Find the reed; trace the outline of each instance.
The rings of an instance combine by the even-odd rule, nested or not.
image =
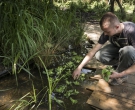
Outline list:
[[[79,38],[80,39],[81,34],[77,32],[82,32],[81,27],[82,26],[78,23],[78,19],[76,19],[75,11],[64,11],[60,10],[57,8],[48,8],[48,5],[46,1],[40,1],[36,0],[36,1],[31,0],[27,1],[12,1],[8,0],[10,1],[5,1],[1,2],[1,16],[0,18],[2,19],[0,25],[1,30],[0,32],[1,38],[0,38],[2,54],[6,57],[10,58],[10,62],[8,59],[4,58],[3,62],[5,66],[10,66],[11,64],[14,69],[12,72],[16,74],[17,73],[21,71],[16,71],[16,65],[17,63],[22,64],[26,64],[22,67],[26,69],[27,69],[29,64],[30,59],[36,63],[40,63],[41,62],[37,60],[39,55],[40,55],[46,66],[50,65],[52,58],[56,55],[59,50],[65,48],[72,40],[72,43],[76,42],[75,40]],[[42,67],[42,64],[38,64],[41,65]]]

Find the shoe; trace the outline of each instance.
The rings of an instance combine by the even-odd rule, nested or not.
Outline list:
[[[122,84],[123,82],[127,82],[128,78],[128,76],[123,77],[114,79],[111,79],[109,82],[110,85],[114,85],[113,86]]]

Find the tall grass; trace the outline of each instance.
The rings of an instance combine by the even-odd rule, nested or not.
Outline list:
[[[32,81],[32,92],[29,92],[27,93],[17,100],[12,100],[14,101],[10,102],[14,104],[7,110],[34,110],[32,109],[37,110],[39,106],[43,104],[42,101],[43,103],[43,99],[44,99],[47,92],[47,91],[44,93],[42,99],[38,101],[38,98],[42,91],[44,91],[47,87],[43,87],[43,89],[41,90],[37,93],[37,92],[33,83]]]
[[[15,74],[21,71],[16,71],[17,65],[23,65],[22,69],[27,70],[29,63],[29,61],[33,61],[41,66],[43,65],[38,60],[37,56],[39,56],[40,55],[46,66],[50,65],[51,61],[53,57],[57,52],[57,51],[62,49],[67,46],[70,42],[74,43],[76,39],[80,38],[82,30],[81,26],[78,22],[78,19],[76,19],[75,11],[62,11],[57,8],[53,7],[49,8],[48,7],[47,1],[37,1],[39,0],[33,1],[34,0],[22,1],[17,0],[11,1],[12,0],[5,1],[3,0],[0,5],[1,15],[0,19],[2,19],[0,22],[0,29],[1,27],[0,36],[1,50],[3,54],[5,57],[3,61],[4,65],[8,66],[12,65],[13,71]]]

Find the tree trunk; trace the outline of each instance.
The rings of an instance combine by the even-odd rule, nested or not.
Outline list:
[[[114,13],[114,0],[110,0],[110,4],[109,2],[110,6],[110,11]]]
[[[133,15],[135,12],[135,4],[134,6]]]
[[[117,3],[120,8],[122,17],[123,18],[127,17],[126,16],[124,9],[123,9],[121,4],[119,0],[116,0]]]
[[[122,14],[123,12],[124,14],[124,9],[123,9],[121,4],[119,0],[116,0],[117,3],[120,8]]]

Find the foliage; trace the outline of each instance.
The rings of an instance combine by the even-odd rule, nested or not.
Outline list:
[[[127,3],[131,5],[135,5],[135,0],[123,0],[123,3]]]
[[[42,91],[47,87],[45,87],[39,92],[37,94],[37,92],[34,86],[33,81],[32,83],[32,87],[33,91],[31,92],[26,93],[26,94],[19,99],[18,100],[14,100],[12,101],[13,105],[8,109],[11,110],[23,110],[27,109],[32,110],[39,107],[42,103],[42,101],[45,95],[44,95],[42,99],[38,102],[38,96],[39,96],[41,92]]]
[[[58,85],[56,89],[55,87],[55,92],[60,93],[64,93],[67,87],[67,85],[59,85],[59,87]]]
[[[103,1],[97,0],[86,0],[88,1],[84,0],[71,0],[73,1],[68,0],[66,1],[64,2],[66,3],[60,3],[62,2],[56,3],[55,2],[56,6],[65,7],[64,9],[76,10],[77,17],[78,16],[82,18],[82,21],[86,21],[87,18],[85,16],[89,17],[90,19],[88,20],[99,20],[102,14],[108,11],[109,11],[109,5],[107,3],[108,1],[101,0]]]
[[[111,74],[113,70],[114,69],[110,66],[107,66],[106,68],[102,70],[102,75],[105,81],[109,81],[109,77]]]
[[[0,36],[1,36],[0,41],[1,51],[3,56],[3,65],[8,66],[12,65],[13,70],[14,69],[13,73],[15,74],[19,72],[21,72],[16,70],[17,67],[19,67],[18,64],[21,65],[21,70],[22,68],[25,70],[29,70],[29,63],[34,61],[36,63],[40,66],[42,66],[37,56],[40,56],[41,58],[44,62],[46,66],[50,65],[53,57],[57,54],[57,51],[61,50],[66,47],[69,43],[74,41],[74,45],[78,45],[80,40],[83,33],[82,27],[81,26],[79,22],[79,18],[76,18],[75,10],[73,11],[63,11],[58,8],[54,7],[49,8],[48,3],[48,2],[44,0],[40,1],[36,0],[36,1],[31,0],[25,1],[20,0],[22,1],[15,0],[17,1],[12,1],[10,0],[6,1],[2,0],[0,4],[0,8],[1,14],[0,19],[2,19],[0,22],[0,29],[1,27]]]
[[[79,85],[79,82],[75,81],[70,81],[68,80],[72,77],[71,74],[73,70],[74,70],[76,66],[75,66],[77,62],[75,62],[79,60],[79,61],[79,63],[82,59],[81,55],[79,58],[78,56],[74,51],[73,53],[74,57],[69,61],[62,65],[59,65],[58,67],[50,69],[47,69],[44,63],[40,57],[39,55],[39,59],[44,66],[44,69],[43,74],[46,74],[47,75],[48,85],[48,98],[49,106],[49,110],[51,110],[52,99],[53,100],[55,101],[62,106],[64,106],[64,102],[54,95],[53,94],[57,93],[64,97],[69,98],[73,104],[77,103],[77,101],[74,101],[76,100],[71,97],[80,93],[76,90],[72,88],[73,89],[68,88],[71,87],[75,84],[75,85]]]
[[[65,50],[68,46],[70,44],[77,46],[79,45],[82,37],[83,32],[83,28],[81,25],[80,18],[82,18],[83,13],[88,14],[92,20],[99,20],[103,13],[109,11],[109,5],[103,1],[99,2],[101,0],[92,0],[89,2],[83,2],[76,0],[72,2],[68,0],[66,1],[61,0],[55,1],[55,5],[51,8],[48,4],[48,1],[42,0],[41,1],[35,0],[36,1],[30,0],[26,1],[12,0],[14,1],[8,0],[9,1],[2,0],[0,3],[0,10],[1,14],[0,19],[0,29],[1,27],[0,34],[1,38],[0,39],[0,51],[2,54],[3,59],[3,63],[6,67],[12,65],[12,73],[17,74],[23,69],[31,75],[29,65],[31,61],[35,63],[39,68],[42,67],[44,68],[43,74],[47,75],[48,84],[47,88],[49,109],[51,110],[52,99],[62,106],[64,106],[64,102],[58,97],[52,95],[58,93],[63,97],[71,100],[72,104],[76,104],[78,102],[73,97],[79,93],[78,91],[73,88],[73,86],[77,86],[85,79],[85,75],[81,73],[81,77],[76,81],[71,81],[71,75],[72,71],[76,68],[76,64],[78,64],[82,59],[82,57],[78,56],[77,53],[72,53],[73,58],[66,62],[59,62],[59,66],[51,69],[46,68],[52,63],[53,59],[57,59],[59,57],[58,52]],[[33,105],[30,107],[34,107],[37,102],[37,95],[33,85],[33,94],[29,93],[21,98],[12,106],[13,108],[17,107],[18,110],[29,105]],[[109,76],[113,68],[108,67],[102,70],[102,74],[104,79],[108,82]],[[132,2],[129,0],[124,0],[123,4],[124,8],[131,10],[129,6],[124,4],[128,2]],[[129,14],[131,15],[124,19],[132,18],[133,22],[135,20],[134,15]],[[119,14],[119,10],[117,10],[116,14]],[[65,6],[61,8],[62,4]],[[59,6],[56,2],[60,3]],[[30,100],[26,100],[28,97]],[[134,4],[133,2],[130,4]]]
[[[45,98],[49,98],[48,99],[49,110],[51,110],[52,105],[52,101],[58,103],[58,104],[66,109],[65,106],[64,100],[65,98],[71,101],[72,104],[76,104],[78,101],[74,98],[72,98],[80,92],[73,88],[73,86],[77,86],[80,85],[80,81],[82,81],[81,77],[82,78],[84,79],[84,74],[81,74],[80,79],[75,81],[71,79],[73,79],[71,75],[71,74],[73,70],[76,66],[75,65],[79,62],[75,62],[79,60],[80,61],[82,60],[82,56],[78,56],[78,54],[74,52],[71,54],[74,55],[71,59],[71,60],[62,65],[59,65],[58,67],[50,69],[47,69],[44,64],[44,63],[40,57],[39,58],[39,59],[44,66],[43,74],[47,75],[48,85],[48,86],[43,87],[43,88],[41,91],[37,92],[37,90],[34,86],[33,81],[32,84],[32,90],[33,91],[29,92],[20,98],[20,99],[12,101],[13,105],[11,106],[10,110],[19,110],[28,109],[32,110],[34,109],[38,109],[39,106],[44,103],[43,99]],[[45,90],[45,91],[44,95],[43,95],[41,100],[38,98],[41,92],[43,93],[44,92],[43,90]],[[59,94],[61,95],[59,96],[63,98],[58,98],[60,97],[56,95]],[[48,96],[47,94],[48,92]]]
[[[63,95],[67,98],[71,97],[70,96],[78,94],[79,92],[75,90],[70,90],[66,91],[67,92]]]
[[[73,104],[77,104],[75,103],[79,102],[71,97],[70,98],[70,99],[72,103]]]
[[[49,6],[48,2],[43,0],[41,1],[36,0],[36,1],[31,0],[25,1],[17,1],[19,0],[13,1],[10,0],[6,1],[2,0],[0,3],[0,10],[1,14],[0,19],[1,19],[0,24],[1,31],[0,32],[0,47],[1,45],[0,51],[4,57],[3,58],[3,64],[6,66],[11,66],[12,64],[12,73],[17,74],[15,73],[19,73],[21,69],[22,69],[26,71],[30,74],[29,70],[29,63],[30,63],[34,61],[37,65],[42,66],[43,66],[39,61],[37,56],[40,56],[41,58],[44,62],[46,66],[49,66],[52,62],[53,58],[56,57],[57,52],[66,49],[64,48],[68,46],[68,44],[72,44],[76,46],[80,43],[82,37],[83,31],[80,22],[80,18],[82,18],[83,13],[88,14],[91,19],[98,20],[99,20],[103,13],[109,10],[109,5],[107,5],[106,1],[99,2],[99,0],[97,2],[96,0],[92,0],[88,2],[78,0],[74,1],[75,0],[71,1],[67,0],[68,1],[62,1],[61,5],[61,1],[54,1],[60,4],[55,7],[56,5],[52,7]],[[61,9],[62,3],[63,4],[68,4],[68,7],[63,10],[64,9]],[[134,23],[134,17],[133,15],[129,15],[127,19],[131,18]],[[126,2],[128,2],[129,1],[124,1],[123,7]],[[20,69],[17,71],[18,66]]]

